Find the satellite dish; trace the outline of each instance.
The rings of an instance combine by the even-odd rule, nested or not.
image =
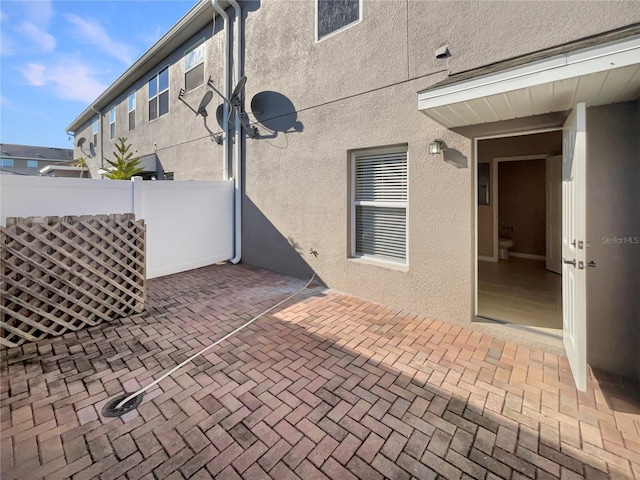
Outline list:
[[[205,117],[208,115],[206,109],[206,108],[211,101],[213,97],[213,92],[209,91],[207,91],[202,98],[198,108],[197,113]]]
[[[238,82],[232,93],[231,98],[238,97],[242,91],[245,85],[247,80],[247,76],[242,76]]]
[[[77,146],[80,148],[82,148],[86,141],[86,138],[84,137],[80,137],[77,142]]]

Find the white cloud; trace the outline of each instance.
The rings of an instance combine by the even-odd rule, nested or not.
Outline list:
[[[57,63],[48,66],[32,63],[18,69],[31,85],[40,87],[45,86],[51,86],[56,97],[67,100],[78,100],[87,103],[91,102],[101,93],[106,89],[106,85],[102,84],[96,77],[95,72],[85,65],[73,60],[66,59]]]
[[[77,34],[79,38],[89,44],[96,46],[112,57],[128,65],[132,63],[135,56],[133,49],[128,45],[111,38],[101,25],[96,20],[82,18],[74,14],[66,14],[65,19],[77,28]]]
[[[30,63],[26,65],[18,68],[24,77],[31,85],[36,86],[45,86],[44,74],[45,68],[42,64]]]
[[[15,111],[16,109],[16,105],[6,97],[0,94],[0,107],[1,107],[8,110]]]
[[[44,53],[53,51],[56,46],[56,40],[54,36],[30,22],[24,22],[17,27],[17,31],[40,49]]]
[[[57,44],[56,38],[48,32],[49,24],[54,15],[52,1],[25,1],[14,3],[21,9],[13,13],[13,21],[9,30],[5,25],[0,33],[2,38],[1,55],[14,55],[23,51],[32,52],[34,47],[38,53],[48,53],[54,50]],[[9,23],[9,15],[4,12],[0,12],[0,21],[6,25]],[[15,32],[25,40],[18,40],[13,33],[10,37],[8,31]]]
[[[54,14],[53,5],[51,0],[39,0],[37,1],[32,1],[20,2],[25,9],[25,15],[31,23],[33,23],[41,27],[45,27],[48,25]]]

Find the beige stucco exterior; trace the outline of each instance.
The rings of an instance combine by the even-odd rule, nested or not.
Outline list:
[[[251,98],[262,92],[274,92],[286,104],[283,110],[272,105],[282,127],[273,131],[258,122],[259,137],[245,139],[242,230],[243,262],[304,279],[313,273],[331,288],[403,309],[467,325],[474,319],[475,271],[475,155],[473,137],[562,125],[566,112],[450,131],[421,113],[417,107],[417,93],[453,74],[640,22],[639,2],[589,2],[588,8],[581,2],[515,2],[363,1],[362,21],[316,43],[314,0],[257,2],[244,2],[244,69],[247,76],[246,107],[249,111]],[[177,99],[183,83],[183,54],[190,44],[205,36],[207,47],[206,77],[211,76],[218,89],[222,88],[223,31],[219,18],[213,36],[211,23],[193,35],[183,45],[148,71],[103,109],[103,138],[109,135],[108,109],[117,104],[119,125],[127,125],[126,99],[131,89],[136,89],[140,120],[133,132],[121,131],[141,155],[155,152],[164,170],[175,172],[175,179],[219,179],[222,174],[222,147],[211,141],[199,118]],[[350,153],[357,150],[406,144],[408,155],[408,264],[400,265],[354,258],[350,249]],[[146,82],[162,65],[170,65],[170,114],[148,123]],[[594,365],[626,373],[635,358],[616,363],[604,360],[615,353],[616,339],[604,351],[590,357]],[[444,140],[449,150],[445,155],[428,155],[428,144],[436,137]],[[187,93],[184,99],[196,109],[206,87]],[[219,131],[215,118],[215,101],[209,106],[209,126]],[[91,120],[76,131],[76,136],[91,136]],[[450,58],[435,58],[436,49],[448,44]],[[109,139],[101,139],[106,157],[112,147]],[[97,156],[91,166],[94,176],[99,164]],[[626,190],[634,202],[639,194]],[[511,155],[528,155],[526,148]],[[624,168],[636,166],[629,158]],[[631,328],[626,319],[620,329]],[[265,119],[270,112],[259,112]]]

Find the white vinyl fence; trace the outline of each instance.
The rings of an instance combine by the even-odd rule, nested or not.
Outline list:
[[[188,270],[230,259],[233,255],[233,181],[143,181],[139,179],[123,181],[8,175],[0,175],[0,224],[6,226],[6,217],[91,215],[122,213],[134,213],[137,219],[144,219],[147,230],[147,279]]]

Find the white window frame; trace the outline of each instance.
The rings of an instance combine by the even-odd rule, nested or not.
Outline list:
[[[38,169],[39,167],[39,161],[37,160],[27,160],[27,168],[30,169]],[[32,165],[35,163],[35,166]]]
[[[116,106],[113,106],[109,113],[110,138],[113,141],[116,137]]]
[[[205,42],[206,38],[202,37],[201,39],[184,52],[183,58],[184,66],[184,87],[186,91],[190,91],[194,90],[198,88],[206,83],[205,76],[206,78],[206,56],[206,46]],[[186,90],[186,77],[187,73],[196,68],[202,64],[203,66],[203,82],[199,85],[190,90]],[[189,54],[201,47],[203,47],[202,61],[194,65],[187,69],[187,58]]]
[[[136,112],[136,106],[137,98],[136,91],[133,91],[128,95],[127,100],[127,104],[128,114],[127,119],[129,131],[135,130],[136,126],[137,117]],[[134,125],[132,129],[131,127],[131,122],[130,117],[132,112],[134,112]],[[131,108],[130,101],[132,96],[133,98],[133,108]]]
[[[0,168],[14,168],[15,163],[13,159],[3,158],[1,159],[0,160]]]
[[[353,259],[365,259],[384,264],[404,266],[408,266],[409,262],[409,158],[408,145],[400,145],[402,146],[373,148],[364,150],[356,150],[351,152],[349,169],[350,173],[350,249],[349,256]],[[394,208],[405,208],[405,260],[396,260],[392,258],[375,255],[358,254],[356,251],[356,206],[372,206]],[[388,154],[390,153],[402,153],[406,154],[407,170],[406,202],[356,201],[356,157],[375,154]]]
[[[319,39],[318,22],[319,19],[318,14],[318,0],[314,0],[315,14],[315,43],[318,43],[339,33],[344,31],[362,22],[363,14],[363,0],[359,0],[359,15],[357,20],[350,23],[326,35]]]
[[[147,88],[147,97],[148,95],[147,104],[147,117],[149,122],[155,121],[161,117],[170,113],[170,93],[169,95],[167,105],[167,112],[164,114],[160,114],[160,100],[159,98],[162,93],[169,91],[171,76],[170,72],[169,65],[166,65],[161,68],[157,70],[155,74],[149,77],[148,81],[146,82]],[[168,79],[167,80],[167,88],[161,91],[159,89],[159,75],[165,70],[167,70]],[[157,98],[157,116],[153,119],[149,119],[149,112],[150,114],[149,105],[153,98]],[[149,91],[148,90],[149,82],[155,78],[156,84],[156,94],[152,97],[148,96]]]

